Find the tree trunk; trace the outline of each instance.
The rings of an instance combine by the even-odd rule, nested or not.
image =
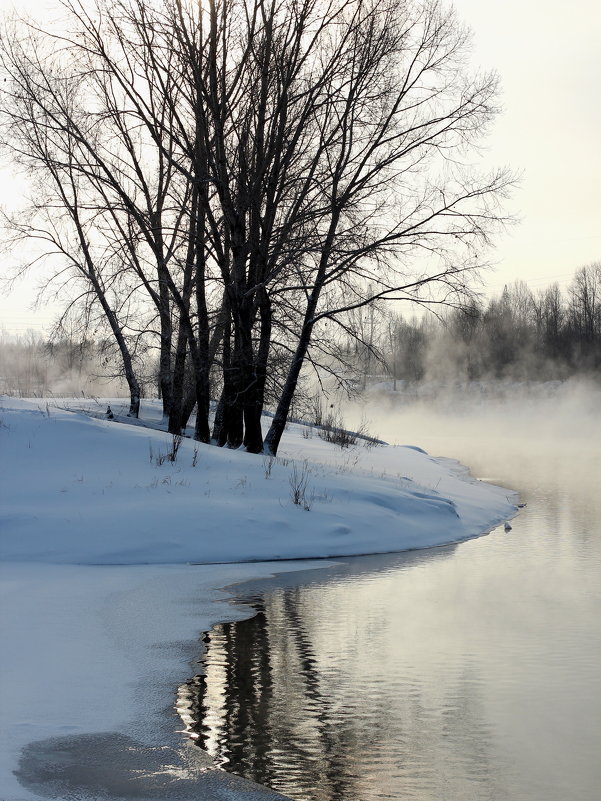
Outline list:
[[[271,302],[264,288],[262,288],[259,308],[261,325],[259,346],[253,370],[252,383],[249,388],[244,410],[245,433],[244,442],[246,450],[252,453],[260,453],[263,449],[263,440],[261,424],[261,418],[263,410],[268,359],[271,340],[272,318]]]
[[[224,339],[223,389],[224,407],[223,423],[226,443],[229,448],[238,448],[243,442],[243,410],[240,398],[241,391],[239,355],[232,354],[231,339],[231,334],[228,330]]]
[[[313,318],[321,288],[316,286],[313,290],[305,315],[303,327],[301,333],[278,404],[275,414],[268,432],[265,438],[265,451],[274,456],[276,455],[286,424],[302,367],[310,344],[313,328]]]
[[[265,440],[265,449],[270,455],[276,456],[282,435],[284,431],[296,389],[299,377],[310,343],[315,322],[314,318],[321,292],[325,284],[326,272],[340,216],[340,211],[337,207],[333,206],[328,232],[322,248],[319,267],[314,284],[308,299],[305,311],[303,325],[299,339],[278,404],[273,420]]]
[[[167,419],[171,410],[172,389],[171,360],[172,337],[171,304],[168,282],[165,275],[165,268],[160,261],[157,272],[158,284],[158,294],[160,329],[159,381],[160,382],[163,413],[163,418]]]
[[[140,396],[134,389],[133,393],[130,385],[130,408],[127,416],[137,418],[139,417],[140,403]],[[139,387],[138,390],[139,393]]]
[[[225,425],[225,396],[222,390],[216,409],[213,428],[212,438],[219,447],[223,447],[226,443],[227,439],[227,433]]]
[[[177,435],[181,433],[182,429],[185,425],[183,421],[183,413],[185,381],[185,373],[188,337],[180,321],[171,388],[172,392],[168,431],[173,434]]]
[[[120,351],[124,371],[124,375],[127,382],[130,394],[130,405],[128,416],[138,418],[140,407],[141,389],[134,370],[133,361],[122,330],[115,313],[108,303],[103,289],[92,267],[92,263],[87,250],[84,250],[89,267],[87,274],[102,308],[108,321]]]
[[[188,386],[183,399],[180,422],[182,430],[186,428],[189,420],[196,405],[196,389],[194,384],[193,386]],[[186,382],[187,387],[188,382]]]
[[[196,403],[197,409],[194,436],[195,440],[205,443],[209,443],[211,438],[208,417],[210,401],[209,392],[208,372],[203,366],[197,371],[195,383],[196,395]]]

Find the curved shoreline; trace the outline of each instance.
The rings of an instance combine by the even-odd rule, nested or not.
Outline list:
[[[91,761],[92,740],[112,732],[128,738],[139,769],[140,749],[147,751],[154,771],[145,780],[149,798],[183,798],[184,789],[197,801],[208,765],[199,765],[187,755],[166,699],[189,674],[196,639],[215,622],[237,619],[241,612],[229,603],[234,587],[260,577],[322,567],[347,556],[422,551],[480,536],[516,512],[505,491],[460,477],[441,462],[411,448],[341,450],[318,439],[305,439],[293,425],[281,459],[268,474],[261,460],[240,452],[205,447],[194,464],[194,441],[182,443],[181,462],[165,469],[151,458],[171,441],[169,435],[137,426],[120,425],[4,397],[2,439],[11,467],[5,478],[6,503],[0,521],[3,553],[0,627],[6,653],[0,679],[10,690],[6,698],[2,735],[0,797],[12,801],[49,797],[122,798],[114,793],[131,788],[134,777],[121,771],[119,783]],[[289,499],[293,457],[298,465],[310,464],[317,497],[310,511],[293,504]],[[67,752],[80,756],[86,771],[74,764],[67,787],[60,771]],[[21,775],[26,791],[13,772],[22,754]],[[196,556],[211,557],[196,565]]]

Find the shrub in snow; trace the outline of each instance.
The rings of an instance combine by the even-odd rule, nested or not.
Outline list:
[[[291,490],[291,499],[294,504],[300,506],[307,511],[310,511],[312,499],[307,496],[308,479],[310,471],[307,460],[304,460],[301,467],[294,461],[289,478],[289,482]]]

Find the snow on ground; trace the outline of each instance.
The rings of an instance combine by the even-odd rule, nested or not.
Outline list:
[[[121,564],[258,561],[385,552],[438,545],[480,535],[514,512],[506,490],[470,481],[452,467],[413,448],[383,446],[344,448],[325,442],[302,426],[292,425],[274,462],[261,456],[199,444],[190,439],[183,440],[175,462],[156,463],[171,447],[172,436],[160,431],[103,420],[41,404],[7,398],[2,401],[2,461],[8,468],[3,479],[0,546],[3,560],[72,564]],[[299,484],[300,504],[293,504],[293,483]]]
[[[295,568],[295,562],[268,564],[264,561],[394,551],[453,542],[481,534],[514,513],[512,493],[471,479],[461,467],[409,447],[369,446],[364,442],[345,450],[321,440],[314,429],[290,425],[276,460],[183,440],[175,462],[160,459],[171,448],[172,438],[161,430],[95,418],[41,401],[28,401],[0,398],[0,456],[4,471],[0,487],[0,636],[2,640],[0,798],[9,801],[46,797],[113,798],[275,798],[274,794],[207,768],[199,749],[191,748],[177,731],[178,719],[170,704],[178,684],[190,677],[199,633],[218,620],[233,619],[241,612],[229,606],[219,587]],[[159,406],[145,403],[142,416],[153,425],[159,424]],[[121,401],[111,402],[119,420]],[[294,485],[302,503],[293,504]]]

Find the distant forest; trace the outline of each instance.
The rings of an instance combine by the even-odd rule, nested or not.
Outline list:
[[[465,307],[453,309],[439,317],[431,313],[409,319],[397,314],[391,315],[386,306],[375,306],[347,321],[346,333],[332,357],[328,373],[344,382],[349,388],[360,389],[375,381],[400,381],[539,380],[562,380],[578,374],[601,378],[601,262],[580,269],[563,292],[556,283],[535,293],[522,280],[506,286],[500,295],[487,301],[472,299]],[[109,340],[80,342],[75,332],[71,337],[63,329],[62,336],[49,340],[32,331],[21,337],[10,337],[0,332],[0,392],[24,396],[65,395],[121,395],[127,393],[118,358]],[[142,383],[146,397],[156,397],[158,393],[158,360],[151,350],[140,356]],[[311,384],[307,381],[304,388],[309,394]]]
[[[373,308],[363,319],[354,321],[354,326],[360,329],[361,335],[347,341],[343,350],[343,358],[355,366],[364,384],[378,374],[383,378],[416,382],[427,380],[455,381],[460,380],[559,380],[583,373],[601,378],[601,262],[580,268],[564,291],[556,283],[543,290],[533,291],[523,280],[505,286],[501,294],[487,301],[473,299],[463,307],[445,311],[444,315],[427,314],[409,319],[400,315],[390,317]]]

